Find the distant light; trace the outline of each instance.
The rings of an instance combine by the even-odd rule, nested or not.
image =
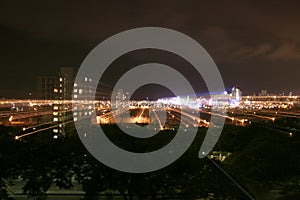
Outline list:
[[[290,131],[289,136],[292,137],[293,135],[292,131],[291,133]]]
[[[15,136],[15,140],[18,140],[19,138],[19,136]]]
[[[9,122],[11,122],[13,120],[13,116],[11,115],[9,118]]]
[[[53,139],[58,139],[58,137],[59,136],[55,135],[54,134]]]

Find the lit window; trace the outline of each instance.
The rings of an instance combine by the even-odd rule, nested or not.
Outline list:
[[[56,117],[52,119],[54,120],[52,121],[58,121],[58,118]]]
[[[56,116],[58,115],[58,112],[53,112],[53,115]]]
[[[61,82],[64,80],[60,77],[59,80]]]
[[[75,94],[74,97],[75,99],[78,98],[78,95]]]
[[[74,121],[77,121],[77,119],[78,118],[74,117]]]
[[[78,90],[79,89],[74,89],[74,93],[75,91],[77,94]]]
[[[53,129],[54,134],[55,133],[58,133],[58,129]]]
[[[54,110],[58,110],[58,106],[54,106],[53,109]]]
[[[85,76],[85,82],[89,81],[88,80],[87,76],[86,78]]]
[[[82,94],[83,90],[81,89],[79,89],[79,94]]]
[[[54,93],[57,93],[58,91],[59,90],[55,88],[54,91]]]
[[[77,83],[74,83],[74,87],[77,87],[78,86]]]

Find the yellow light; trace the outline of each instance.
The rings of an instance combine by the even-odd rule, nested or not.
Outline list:
[[[13,120],[13,116],[11,115],[9,119],[9,123],[10,122]]]

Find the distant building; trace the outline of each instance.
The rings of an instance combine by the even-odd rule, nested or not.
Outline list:
[[[74,82],[73,69],[72,67],[62,67],[59,72],[57,76],[37,76],[36,88],[37,90],[36,94],[38,99],[50,100],[54,100],[53,105],[53,121],[58,126],[52,129],[53,133],[53,138],[56,139],[60,135],[65,135],[68,130],[69,126],[65,126],[72,120],[72,113],[71,106],[68,102],[63,103],[60,101],[67,100],[71,100],[72,98],[73,86]]]
[[[74,81],[73,68],[69,67],[63,67],[60,69],[59,78],[59,91],[63,91],[60,94],[60,99],[69,100],[73,99],[72,98],[73,87]]]
[[[72,97],[72,91],[74,82],[73,69],[72,67],[62,67],[59,72],[57,76],[38,76],[36,80],[36,97],[39,99],[53,100],[57,99],[64,100],[70,100]]]
[[[56,94],[54,93],[54,89],[55,87],[58,83],[58,77],[54,76],[38,76],[36,79],[36,94],[38,99],[54,99],[56,98]]]
[[[233,97],[238,101],[240,101],[242,97],[242,92],[239,87],[236,86],[232,88],[231,95]]]
[[[119,89],[117,90],[113,93],[112,94],[112,98],[110,99],[115,100],[115,108],[120,108],[124,102],[128,102],[130,99],[130,97],[129,92],[125,92],[123,89]]]
[[[73,92],[73,100],[84,100],[91,96],[93,92],[93,81],[91,78],[87,77],[80,77],[82,78],[77,78],[77,82],[74,83]],[[77,119],[84,116],[91,116],[92,114],[91,108],[89,103],[85,104],[84,103],[80,103],[80,105],[76,104],[75,105],[73,112],[74,117],[74,121],[75,121],[79,120]]]
[[[259,96],[267,96],[268,95],[268,91],[264,89],[259,92]]]

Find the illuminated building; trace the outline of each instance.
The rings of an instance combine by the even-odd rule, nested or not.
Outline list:
[[[58,76],[38,76],[36,80],[36,95],[38,99],[51,100],[59,99],[64,100],[70,100],[72,96],[72,92],[74,80],[73,73],[73,68],[71,67],[63,67],[61,68],[60,69],[60,73],[59,71]]]
[[[260,91],[259,96],[267,96],[268,95],[268,91],[263,89],[263,90]]]
[[[115,100],[115,104],[114,106],[116,109],[121,107],[123,104],[124,103],[128,102],[130,99],[129,93],[124,91],[123,89],[119,89],[115,91],[112,95],[112,100]]]
[[[58,77],[56,76],[38,76],[36,79],[36,97],[39,99],[43,99],[52,100],[56,98],[56,94],[54,92],[55,87],[58,83]]]
[[[65,100],[71,100],[72,96],[73,85],[74,83],[73,68],[69,67],[63,67],[60,69],[59,78],[59,82],[58,89],[60,97],[58,98]]]
[[[93,80],[91,78],[87,77],[82,77],[81,79],[79,78],[76,79],[80,82],[76,82],[74,83],[73,92],[73,97],[74,101],[79,100],[77,101],[84,100],[91,95],[92,95],[93,84]],[[92,115],[92,109],[89,103],[86,103],[86,105],[83,101],[82,103],[76,105],[73,111],[74,119],[72,120],[77,121],[78,119],[78,117],[87,116],[87,117]]]
[[[58,138],[59,134],[64,135],[66,130],[65,122],[69,119],[71,111],[70,105],[67,103],[62,103],[61,100],[71,100],[72,94],[72,90],[74,81],[73,72],[73,67],[62,67],[59,72],[57,76],[38,76],[36,80],[37,80],[36,84],[36,96],[38,99],[49,100],[54,100],[53,105],[53,121],[59,126],[53,129],[53,138]]]
[[[238,101],[240,101],[242,96],[242,93],[239,87],[233,87],[231,92],[231,96],[233,97]]]

